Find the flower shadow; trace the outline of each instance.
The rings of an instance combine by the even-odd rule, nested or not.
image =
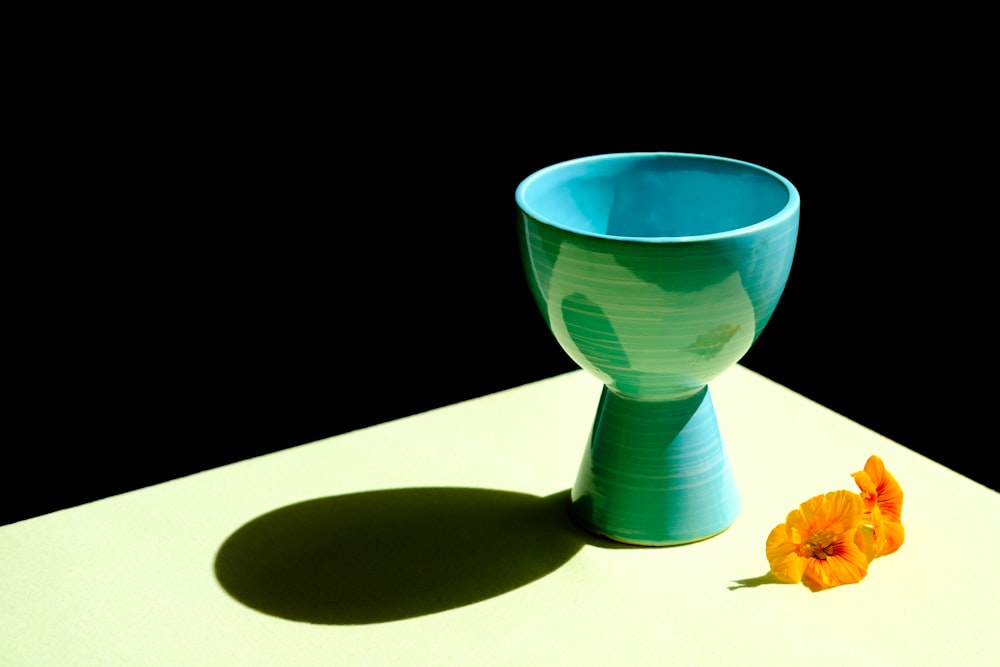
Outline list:
[[[769,571],[765,574],[757,577],[734,580],[735,585],[727,586],[728,590],[738,590],[746,588],[755,588],[763,585],[774,584],[785,584],[776,578],[773,572]]]
[[[235,600],[261,612],[290,620],[319,624],[355,625],[387,622],[434,613],[486,600],[538,580],[565,564],[587,544],[610,548],[630,548],[584,531],[568,517],[569,490],[545,497],[481,488],[431,487],[380,490],[313,499],[280,508],[249,521],[228,537],[216,554],[215,571],[218,582]]]

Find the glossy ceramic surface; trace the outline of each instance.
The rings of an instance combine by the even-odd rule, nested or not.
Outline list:
[[[760,335],[772,315],[788,279],[796,242],[799,213],[799,193],[787,179],[758,165],[715,156],[669,153],[629,153],[592,156],[553,165],[528,176],[516,190],[522,256],[529,286],[550,330],[571,359],[606,384],[572,496],[574,516],[591,530],[624,542],[653,545],[679,544],[699,540],[725,530],[737,517],[740,502],[706,385],[740,359]]]

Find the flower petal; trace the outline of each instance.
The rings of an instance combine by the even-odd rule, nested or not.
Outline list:
[[[766,540],[766,554],[773,573],[777,579],[785,583],[799,583],[805,570],[808,559],[799,556],[797,543],[791,541],[789,527],[785,524],[780,524],[773,529]]]
[[[880,556],[888,555],[898,550],[903,543],[905,535],[903,526],[901,523],[890,521],[883,521],[879,537],[884,540],[884,544],[878,554]]]
[[[871,540],[870,549],[866,551],[869,561],[882,554],[886,547],[886,540],[884,526],[885,522],[881,512],[876,505],[872,510],[869,517],[870,523],[865,523],[864,530],[871,533]]]
[[[824,507],[826,511],[825,524],[820,525],[814,522],[814,526],[827,531],[839,533],[854,529],[861,523],[864,513],[864,501],[858,494],[845,490],[841,490],[825,494],[824,501]]]
[[[860,494],[864,502],[865,510],[870,512],[876,504],[877,494],[877,488],[875,484],[867,473],[862,471],[851,474],[860,490]]]
[[[877,555],[875,551],[874,532],[872,526],[868,524],[862,524],[855,532],[855,536],[854,540],[859,549],[864,553],[867,561],[871,562]]]
[[[864,471],[875,485],[877,494],[876,500],[885,520],[900,523],[903,500],[903,493],[901,487],[891,473],[886,470],[883,461],[876,455],[871,455],[866,463]]]
[[[801,509],[795,509],[786,516],[786,521],[785,525],[787,529],[789,539],[796,544],[801,544],[804,535],[808,535],[811,529],[811,525],[809,520]]]
[[[848,530],[837,540],[834,550],[834,554],[823,560],[813,558],[809,559],[804,576],[804,582],[813,590],[821,590],[841,585],[860,582],[867,574],[868,559],[855,542],[855,530]]]

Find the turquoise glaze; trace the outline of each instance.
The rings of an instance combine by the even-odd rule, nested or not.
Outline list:
[[[787,179],[761,166],[722,157],[674,153],[623,153],[586,157],[549,166],[527,177],[516,189],[521,251],[528,283],[548,327],[570,358],[605,384],[572,496],[572,514],[586,528],[622,542],[646,545],[676,545],[707,538],[728,528],[739,513],[740,501],[713,408],[707,383],[738,362],[762,333],[783,292],[793,260],[799,219],[799,193]]]

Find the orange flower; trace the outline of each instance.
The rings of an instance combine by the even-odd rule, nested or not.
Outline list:
[[[869,559],[856,542],[855,533],[862,523],[865,512],[862,496],[843,490],[812,497],[787,515],[786,522],[775,527],[768,536],[766,543],[766,553],[775,577],[786,583],[804,583],[815,591],[860,581],[866,576]]]
[[[900,486],[893,476],[886,470],[882,461],[877,455],[871,455],[865,465],[864,470],[852,474],[860,491],[865,509],[865,522],[871,526],[872,536],[870,558],[893,553],[902,545],[905,535],[901,520],[903,493]]]

